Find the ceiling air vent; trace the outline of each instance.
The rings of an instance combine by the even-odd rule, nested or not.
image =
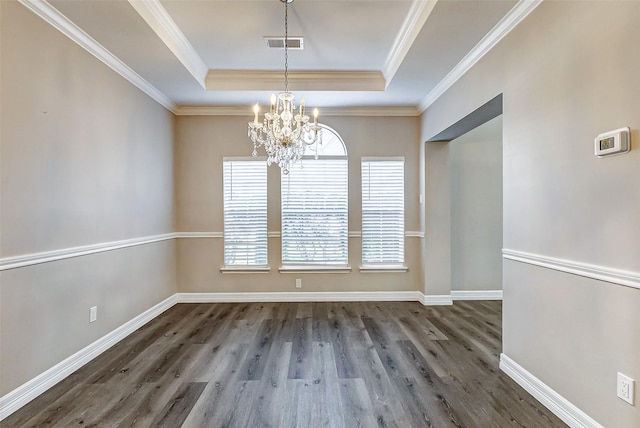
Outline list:
[[[265,36],[264,39],[267,47],[269,48],[284,49],[284,37],[277,37]],[[298,50],[302,50],[304,46],[303,37],[290,36],[287,40],[287,45],[288,49]]]

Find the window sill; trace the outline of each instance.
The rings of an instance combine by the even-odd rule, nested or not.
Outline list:
[[[224,274],[230,273],[234,274],[235,273],[269,273],[271,270],[269,266],[224,266],[220,268],[220,272]]]
[[[359,267],[360,273],[405,273],[410,269],[406,266],[402,265],[364,265]]]
[[[284,265],[279,268],[279,273],[350,273],[352,269],[347,265]]]

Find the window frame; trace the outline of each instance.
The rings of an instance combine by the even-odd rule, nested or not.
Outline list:
[[[286,196],[285,191],[285,180],[291,180],[291,173],[295,174],[295,170],[301,167],[298,165],[294,165],[287,176],[281,172],[280,177],[281,181],[280,185],[281,205],[280,209],[281,221],[281,266],[278,270],[283,273],[307,273],[312,272],[335,273],[347,273],[351,271],[349,264],[349,173],[348,154],[345,142],[337,132],[324,124],[319,124],[324,132],[330,132],[340,143],[343,149],[344,155],[323,155],[319,152],[316,159],[315,151],[309,150],[310,154],[305,154],[302,158],[302,168],[308,167],[310,163],[321,161],[344,160],[344,174],[345,178],[344,183],[344,214],[340,213],[344,218],[344,230],[338,233],[344,233],[344,246],[342,249],[345,257],[344,262],[334,263],[330,261],[305,261],[285,260],[286,255],[285,244],[285,200]]]
[[[266,157],[223,157],[222,164],[222,173],[223,177],[222,184],[223,202],[222,206],[223,214],[223,265],[220,269],[220,273],[266,273],[270,272],[269,260],[268,207],[268,199],[265,198],[265,204],[264,208],[265,212],[264,221],[265,231],[265,248],[266,264],[227,264],[227,220],[226,209],[227,197],[226,193],[227,186],[225,170],[227,163],[238,162],[253,162],[264,166],[264,171],[265,195],[268,195],[268,168],[266,164]]]
[[[391,272],[407,272],[408,268],[406,264],[406,214],[406,160],[404,156],[386,157],[376,157],[366,156],[361,158],[360,164],[361,192],[361,197],[360,201],[361,209],[361,264],[359,270],[364,273]],[[402,190],[402,260],[397,262],[365,262],[365,204],[365,199],[364,195],[365,189],[364,171],[365,163],[376,162],[384,162],[389,161],[402,162],[402,179],[403,183]]]

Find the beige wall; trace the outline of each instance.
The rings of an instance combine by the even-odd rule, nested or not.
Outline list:
[[[502,159],[502,117],[499,116],[459,137],[450,142],[451,204],[451,291],[502,290],[502,284]]]
[[[424,253],[423,262],[423,292],[428,295],[450,296],[451,288],[451,200],[450,167],[450,147],[448,142],[430,142],[422,145],[422,155],[425,171],[424,181],[425,195],[424,211],[425,225]]]
[[[421,277],[420,238],[408,237],[406,241],[406,263],[409,268],[407,273],[360,274],[358,270],[361,263],[361,243],[359,238],[349,238],[349,263],[353,269],[351,274],[303,274],[277,273],[281,263],[279,238],[269,238],[269,254],[270,274],[222,274],[218,271],[223,264],[223,238],[185,238],[178,241],[178,281],[181,292],[258,292],[295,291],[295,277],[303,278],[303,291],[414,291],[420,289]],[[177,227],[179,232],[223,232],[222,159],[229,156],[251,156],[252,144],[246,135],[248,117],[181,116],[176,119],[176,139]],[[340,134],[346,144],[349,158],[349,230],[355,232],[361,231],[360,162],[362,156],[405,156],[405,228],[409,231],[420,231],[418,119],[402,117],[325,117],[322,121]],[[268,171],[268,230],[274,232],[280,232],[280,169],[273,165]]]
[[[173,232],[173,116],[121,77],[17,2],[1,1],[1,115],[0,178],[1,182],[0,257],[14,257]],[[0,396],[7,393],[176,292],[174,241],[156,243],[13,269],[0,271],[1,333]],[[89,324],[89,309],[98,305],[98,321]]]
[[[498,94],[503,93],[504,248],[613,269],[640,273],[640,128],[640,98],[638,41],[640,37],[640,2],[561,2],[545,1],[426,111],[422,119],[422,140],[428,139]],[[503,262],[504,313],[503,349],[506,355],[606,427],[640,426],[640,406],[631,406],[616,398],[616,371],[640,380],[640,290],[519,262]],[[632,129],[633,149],[629,154],[599,160],[593,154],[593,140],[597,134],[627,125]]]

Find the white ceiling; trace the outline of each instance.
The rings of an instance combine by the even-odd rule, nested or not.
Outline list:
[[[289,36],[304,36],[304,50],[289,50],[290,88],[306,98],[308,107],[335,108],[394,108],[418,111],[433,97],[440,82],[471,54],[479,52],[479,47],[490,48],[487,38],[497,41],[508,20],[513,22],[515,13],[525,1],[507,0],[295,0],[289,7]],[[136,77],[166,98],[173,111],[197,106],[213,108],[246,108],[257,101],[267,104],[270,93],[283,90],[284,50],[266,48],[263,36],[284,36],[284,4],[279,0],[50,0],[49,14],[59,14],[57,20],[68,20],[71,27],[79,27],[91,40],[128,66]],[[29,7],[34,8],[35,0],[21,0]]]

